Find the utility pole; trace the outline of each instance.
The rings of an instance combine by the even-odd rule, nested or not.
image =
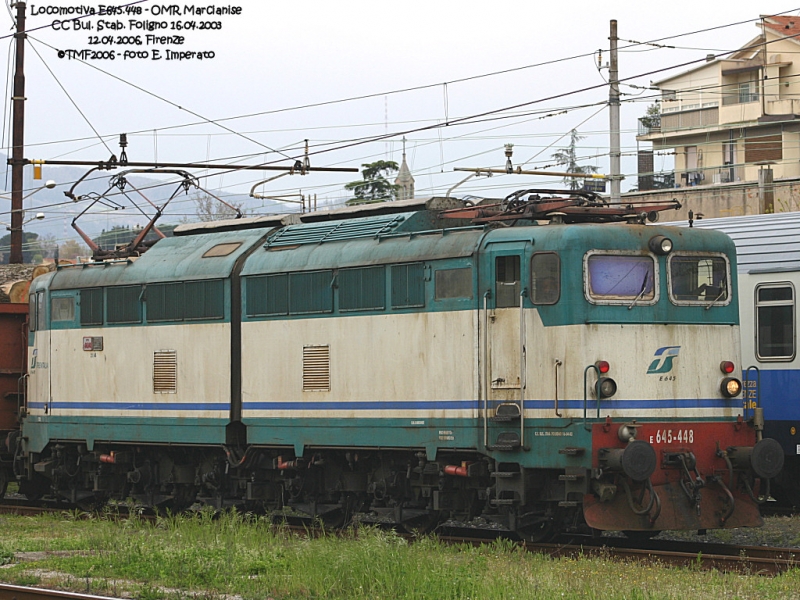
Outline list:
[[[618,59],[617,46],[618,42],[617,31],[617,20],[610,20],[610,36],[609,99],[610,131],[610,168],[611,190],[611,202],[616,203],[620,202],[621,177],[620,150],[620,98],[618,74]]]
[[[12,98],[13,115],[12,132],[12,178],[10,231],[11,229],[10,264],[19,264],[23,262],[22,246],[23,242],[23,179],[24,157],[24,118],[25,84],[24,68],[25,28],[25,2],[18,1],[11,6],[16,8],[16,32],[14,36],[16,43],[15,68]]]

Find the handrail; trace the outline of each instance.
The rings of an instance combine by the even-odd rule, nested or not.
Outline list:
[[[559,402],[558,385],[558,381],[559,367],[564,363],[560,360],[556,358],[554,362],[555,372],[555,415],[558,417],[562,417],[562,415],[559,411]]]
[[[751,370],[755,370],[756,374],[756,399],[755,408],[760,407],[760,369],[755,365],[751,365],[745,369],[744,386],[744,393],[745,397],[743,417],[744,419],[748,419],[748,409],[750,408],[749,391],[749,387],[747,384],[750,380],[749,374]]]
[[[483,402],[484,408],[483,412],[484,446],[488,450],[488,397],[489,393],[488,376],[488,300],[491,294],[488,289],[483,296],[483,353],[483,379],[482,383],[483,393]]]
[[[598,367],[594,364],[589,364],[584,370],[584,427],[588,432],[590,429],[587,425],[588,393],[587,392],[587,374],[590,369],[594,370],[597,376],[597,381],[595,384],[595,389],[600,378],[600,372]],[[600,396],[597,389],[596,388],[597,405],[597,417],[599,420],[600,412]]]
[[[527,294],[527,289],[523,288],[520,293],[520,327],[519,336],[520,354],[519,358],[520,362],[520,446],[524,448],[524,426],[525,422],[524,413],[524,404],[526,384],[526,328],[525,323],[524,300]]]

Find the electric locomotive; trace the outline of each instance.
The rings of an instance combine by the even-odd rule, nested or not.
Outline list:
[[[666,529],[705,529],[760,525],[757,503],[782,465],[783,453],[774,439],[760,439],[761,423],[742,414],[735,246],[724,233],[643,224],[662,207],[609,206],[591,193],[568,197],[528,190],[499,201],[466,202],[450,198],[403,201],[311,213],[181,226],[140,256],[66,267],[34,280],[30,294],[29,382],[21,435],[15,438],[15,473],[30,495],[48,495],[74,502],[101,502],[109,498],[132,498],[145,505],[181,507],[199,501],[219,506],[235,504],[305,516],[338,525],[353,519],[424,529],[448,520],[504,528],[530,540],[581,527],[653,534]]]

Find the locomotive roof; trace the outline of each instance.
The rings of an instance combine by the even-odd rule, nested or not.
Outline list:
[[[180,238],[166,238],[161,240],[141,257],[135,260],[122,260],[111,262],[87,263],[59,268],[52,278],[51,289],[72,289],[97,286],[138,284],[150,282],[219,278],[226,277],[230,274],[237,259],[266,236],[268,229],[217,233]],[[216,248],[221,253],[233,248],[228,254],[208,257],[209,251]]]
[[[231,219],[181,225],[175,228],[174,235],[181,236],[218,231],[228,231],[267,227],[286,226],[296,224],[351,219],[370,216],[404,213],[421,210],[441,210],[464,207],[465,203],[460,199],[448,197],[430,197],[388,202],[381,202],[348,206],[332,209],[323,209],[303,214],[297,213],[274,215],[237,219]]]
[[[720,230],[730,236],[736,244],[738,268],[739,272],[751,273],[777,271],[796,270],[800,269],[800,212],[792,212],[758,215],[751,215],[695,220],[692,228]],[[688,228],[688,221],[673,224]]]

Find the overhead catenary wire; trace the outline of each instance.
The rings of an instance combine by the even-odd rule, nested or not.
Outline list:
[[[363,143],[368,143],[369,140],[367,140]],[[396,134],[394,135],[400,135],[398,134],[400,133]],[[672,68],[676,68],[674,67],[669,67]],[[578,92],[573,92],[576,93]],[[581,91],[580,89],[579,91]],[[235,131],[234,133],[236,133]]]

